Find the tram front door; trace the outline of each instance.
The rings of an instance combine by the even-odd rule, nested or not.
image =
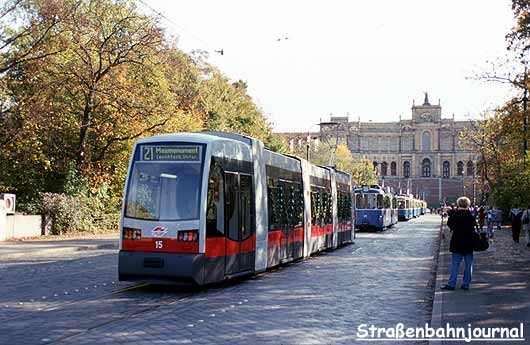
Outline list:
[[[227,229],[226,236],[226,250],[225,275],[230,275],[251,270],[254,266],[255,250],[255,240],[253,236],[254,215],[253,208],[252,177],[246,174],[232,173],[227,172],[225,175],[225,229]]]

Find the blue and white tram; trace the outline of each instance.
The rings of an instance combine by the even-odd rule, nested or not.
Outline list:
[[[390,195],[391,199],[391,224],[393,225],[397,224],[399,219],[398,220],[399,214],[398,216],[399,211],[398,206],[398,202],[397,195]]]
[[[412,218],[414,218],[418,217],[419,212],[418,211],[418,200],[417,200],[413,197],[411,197],[410,200],[410,207],[412,210]]]
[[[413,218],[413,214],[411,205],[412,201],[410,196],[408,195],[399,195],[397,196],[398,208],[398,217],[399,221],[405,221],[409,220]]]
[[[167,134],[139,140],[134,145],[126,183],[122,215],[118,270],[120,280],[203,285],[264,271],[275,265],[304,258],[319,251],[333,249],[352,242],[354,238],[352,200],[350,176],[334,169],[314,166],[302,159],[279,154],[266,149],[261,141],[240,135],[217,132]]]
[[[376,229],[380,230],[392,226],[391,196],[377,186],[367,187],[369,186],[364,186],[361,188],[357,188],[354,190],[355,198],[355,226],[360,229]]]

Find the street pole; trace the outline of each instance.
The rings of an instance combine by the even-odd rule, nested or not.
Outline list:
[[[308,133],[306,148],[306,159],[309,163],[310,161],[310,138]]]
[[[321,136],[326,142],[330,148],[329,156],[328,161],[328,166],[333,166],[335,151],[338,145],[339,137],[339,128],[340,123],[332,121],[328,122],[319,122]],[[323,126],[327,126],[330,130],[332,133],[334,129],[335,131],[336,137],[334,145],[332,142],[333,132],[330,137],[329,139],[327,135],[324,135],[323,130]]]
[[[473,168],[473,188],[472,192],[473,198],[473,203],[475,206],[476,202],[475,185],[475,168]]]
[[[462,171],[462,196],[465,196],[464,192],[465,193],[464,178],[464,171]]]

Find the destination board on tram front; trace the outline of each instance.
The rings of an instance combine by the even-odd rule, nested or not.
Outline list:
[[[141,152],[141,160],[146,161],[201,161],[201,146],[164,145],[143,145]]]

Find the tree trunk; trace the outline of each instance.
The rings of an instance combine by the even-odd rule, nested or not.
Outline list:
[[[88,133],[88,129],[90,124],[90,117],[92,109],[94,96],[95,95],[94,88],[91,88],[87,97],[84,108],[83,113],[79,136],[79,144],[77,158],[77,170],[80,171],[83,167],[86,161],[86,145]]]

